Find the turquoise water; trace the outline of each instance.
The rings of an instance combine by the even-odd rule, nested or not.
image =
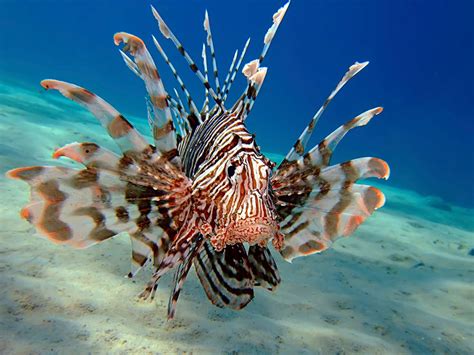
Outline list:
[[[149,277],[149,272],[133,282],[122,277],[129,271],[129,241],[124,235],[85,251],[56,246],[37,236],[33,228],[17,215],[29,198],[24,184],[2,178],[0,192],[2,198],[0,244],[1,296],[0,353],[162,352],[241,353],[472,353],[474,244],[473,197],[474,163],[472,153],[473,89],[471,67],[473,60],[472,2],[418,1],[383,2],[367,1],[292,2],[264,63],[269,72],[247,124],[271,159],[280,161],[350,64],[367,60],[372,62],[339,93],[318,124],[310,147],[342,123],[379,104],[386,109],[369,124],[348,134],[335,153],[334,162],[365,156],[381,157],[391,165],[391,180],[374,184],[386,194],[387,202],[351,238],[338,241],[332,250],[288,263],[277,257],[283,281],[276,293],[258,291],[255,300],[241,312],[217,309],[208,302],[193,272],[178,304],[177,319],[166,322],[166,308],[171,277],[163,281],[154,304],[134,301]],[[72,82],[98,93],[128,117],[141,132],[148,135],[143,83],[126,68],[111,38],[118,30],[133,33],[146,40],[169,92],[178,85],[152,45],[151,33],[161,39],[147,2],[128,1],[71,2],[4,1],[0,15],[2,47],[0,65],[0,173],[19,166],[58,164],[50,158],[55,148],[74,141],[93,141],[116,151],[112,142],[90,114],[54,93],[44,92],[38,82],[48,77]],[[244,63],[258,56],[273,13],[282,3],[271,1],[242,1],[228,5],[218,1],[158,2],[153,3],[199,64],[204,33],[202,26],[204,9],[209,9],[221,79],[225,76],[235,48],[241,49],[249,35],[253,38]],[[203,99],[203,89],[170,43],[160,40],[198,103]],[[232,100],[243,91],[246,83],[240,74],[234,84]]]
[[[264,64],[270,68],[249,123],[264,150],[285,154],[348,67],[356,61],[372,62],[338,96],[320,121],[312,143],[316,143],[333,129],[361,112],[376,106],[384,106],[386,111],[368,126],[349,135],[336,153],[339,160],[368,155],[376,155],[388,161],[392,167],[391,184],[416,190],[421,193],[438,195],[447,201],[473,207],[473,182],[474,174],[471,142],[473,109],[472,102],[473,90],[471,65],[474,60],[472,29],[470,25],[473,4],[470,0],[453,3],[446,1],[335,1],[326,2],[294,1],[281,26]],[[40,90],[39,81],[48,78],[68,81],[85,87],[104,97],[122,112],[146,118],[143,85],[124,65],[112,39],[113,33],[125,31],[143,38],[150,48],[167,88],[178,87],[173,77],[153,46],[151,34],[159,35],[148,2],[122,1],[77,2],[71,1],[3,1],[0,22],[5,30],[0,34],[4,48],[0,62],[0,74],[3,79],[19,80],[30,88]],[[176,4],[172,1],[159,1],[155,5],[195,59],[200,63],[201,46],[206,37],[202,25],[205,8],[209,10],[221,78],[230,64],[235,49],[242,49],[247,38],[252,37],[246,59],[256,58],[261,50],[263,37],[271,22],[271,16],[282,3],[271,1],[241,1],[224,4],[220,1],[188,1]],[[169,41],[160,41],[180,72],[194,97],[202,97],[202,87]],[[243,77],[238,75],[231,98],[235,99],[245,87]]]

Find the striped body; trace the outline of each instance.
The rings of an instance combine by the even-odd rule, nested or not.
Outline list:
[[[208,224],[212,231],[209,233],[214,235],[213,244],[216,249],[221,250],[226,245],[246,242],[265,246],[267,240],[273,237],[278,229],[277,216],[273,202],[269,194],[270,180],[272,164],[260,152],[252,136],[247,130],[243,121],[236,118],[235,114],[218,112],[211,117],[198,127],[189,138],[182,141],[178,148],[182,161],[185,174],[193,181],[192,194],[195,207],[194,211],[204,223]]]
[[[21,216],[36,227],[37,231],[53,242],[83,248],[105,241],[122,232],[129,233],[132,249],[130,278],[147,264],[152,264],[153,276],[139,297],[153,299],[160,277],[174,269],[174,281],[168,307],[168,317],[172,318],[186,277],[193,266],[209,300],[217,306],[241,309],[253,299],[255,286],[274,290],[282,280],[268,244],[269,240],[285,260],[321,252],[330,247],[337,238],[349,235],[384,202],[384,194],[374,187],[357,184],[358,179],[389,177],[388,164],[377,158],[361,158],[330,166],[332,154],[340,140],[353,128],[364,126],[383,109],[379,107],[364,112],[338,128],[312,149],[306,150],[306,146],[317,122],[326,108],[346,83],[366,66],[368,62],[353,64],[322,105],[278,167],[262,154],[245,125],[267,73],[267,68],[261,67],[271,43],[288,8],[289,2],[273,15],[273,21],[264,38],[264,45],[260,56],[244,65],[242,72],[248,84],[239,98],[228,110],[226,100],[249,44],[248,40],[238,60],[236,51],[222,88],[218,78],[217,62],[208,14],[205,14],[204,27],[206,38],[202,53],[204,75],[155,8],[151,8],[163,37],[173,43],[204,87],[205,99],[200,112],[175,67],[155,37],[153,41],[187,99],[182,101],[177,90],[166,92],[154,62],[144,42],[136,36],[122,32],[114,36],[115,45],[124,45],[120,53],[128,68],[145,82],[148,117],[154,141],[151,145],[122,114],[98,96],[79,86],[56,80],[43,80],[43,88],[56,90],[94,114],[122,152],[116,154],[92,142],[72,143],[54,151],[53,158],[67,157],[83,165],[83,169],[38,166],[13,169],[7,176],[29,183],[31,190],[30,203],[22,209]],[[208,80],[207,50],[211,53],[215,91]]]

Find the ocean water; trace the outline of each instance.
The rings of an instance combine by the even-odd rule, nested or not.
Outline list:
[[[179,301],[175,320],[165,320],[171,276],[162,280],[154,303],[138,302],[136,297],[150,277],[150,272],[141,273],[132,281],[122,277],[129,272],[129,239],[123,235],[83,251],[55,245],[37,236],[35,229],[17,215],[28,200],[27,185],[2,177],[7,170],[21,166],[59,164],[50,157],[55,148],[74,141],[93,141],[116,151],[113,142],[89,113],[55,93],[45,92],[38,83],[48,77],[78,84],[98,94],[124,114],[143,133],[149,136],[143,83],[124,64],[111,37],[123,30],[141,37],[149,47],[168,91],[179,86],[152,43],[151,34],[157,36],[200,107],[205,91],[171,43],[161,37],[147,1],[3,1],[0,12],[0,191],[1,203],[0,260],[0,353],[306,353],[421,354],[434,353],[465,354],[474,353],[474,226],[473,87],[474,37],[472,27],[473,1],[311,1],[293,0],[264,61],[269,71],[247,123],[264,152],[273,160],[280,161],[351,64],[368,60],[371,64],[347,84],[335,98],[318,123],[309,146],[313,146],[340,125],[371,107],[383,106],[385,111],[364,127],[351,131],[337,148],[334,163],[371,155],[388,161],[391,169],[390,180],[371,182],[386,194],[386,203],[349,238],[339,239],[331,250],[287,263],[275,253],[283,282],[275,292],[258,290],[252,303],[240,312],[216,308],[208,302],[197,277],[191,272]],[[152,3],[200,66],[205,33],[202,27],[205,8],[209,11],[221,83],[236,49],[241,49],[249,35],[252,39],[244,63],[259,56],[273,13],[285,3],[277,1],[156,1]],[[229,101],[235,100],[246,87],[242,74],[237,75]]]

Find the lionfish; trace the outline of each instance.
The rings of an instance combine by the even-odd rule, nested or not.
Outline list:
[[[153,300],[159,279],[170,270],[175,269],[173,285],[168,307],[168,318],[173,317],[180,292],[192,264],[210,302],[219,307],[244,308],[253,298],[256,285],[273,291],[282,280],[268,244],[269,240],[286,261],[326,250],[338,237],[348,236],[369,216],[385,203],[384,193],[371,186],[356,184],[357,180],[371,177],[389,178],[389,167],[383,160],[370,157],[356,159],[330,166],[332,152],[349,130],[365,125],[383,110],[379,107],[366,111],[338,128],[309,151],[306,146],[319,118],[335,96],[348,81],[366,66],[368,62],[353,64],[311,120],[285,158],[278,166],[263,155],[245,124],[267,73],[267,68],[260,67],[289,5],[289,1],[273,15],[273,23],[265,35],[263,49],[259,57],[244,65],[242,72],[247,80],[246,88],[231,108],[225,108],[226,100],[249,45],[248,39],[239,57],[236,51],[225,80],[220,86],[210,22],[206,10],[204,26],[207,37],[202,50],[203,72],[152,5],[152,12],[165,39],[170,39],[204,86],[206,98],[200,111],[176,69],[155,37],[153,42],[171,70],[187,100],[186,108],[175,89],[173,96],[166,91],[151,55],[141,38],[122,32],[114,35],[115,45],[124,45],[120,53],[128,67],[144,81],[147,93],[147,110],[154,143],[150,144],[123,115],[97,95],[79,86],[56,80],[45,80],[40,83],[46,89],[54,89],[89,110],[100,122],[121,150],[121,156],[90,142],[69,144],[54,151],[53,158],[66,157],[84,165],[82,170],[57,166],[33,166],[14,169],[7,173],[10,178],[25,180],[31,187],[31,202],[21,210],[21,216],[52,242],[85,248],[125,232],[130,236],[132,250],[130,278],[148,263],[153,266],[153,277],[139,297]],[[211,54],[215,88],[208,81],[207,51]]]

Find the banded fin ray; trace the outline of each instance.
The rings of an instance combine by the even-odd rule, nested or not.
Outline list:
[[[179,132],[181,136],[181,139],[187,135],[192,131],[189,121],[189,114],[185,111],[184,106],[178,93],[174,87],[175,96],[176,94],[176,99],[170,95],[168,95],[168,99],[170,106],[171,110],[174,112],[177,125]],[[178,139],[178,146],[180,142]]]
[[[137,153],[141,153],[149,150],[149,145],[147,142],[125,117],[103,99],[88,90],[73,84],[56,80],[49,79],[41,81],[41,85],[47,90],[52,89],[58,90],[62,95],[74,101],[89,110],[95,116],[124,153],[132,152]]]
[[[291,178],[293,173],[300,175],[304,170],[306,174],[310,173],[317,175],[321,169],[327,166],[330,162],[333,153],[338,144],[347,133],[354,128],[363,126],[369,123],[371,119],[383,111],[383,107],[376,107],[360,114],[339,127],[330,134],[303,156],[294,161],[284,160],[279,166],[272,182],[277,184],[281,181]]]
[[[383,111],[383,107],[376,107],[361,114],[339,127],[306,154],[303,158],[312,165],[321,166],[327,166],[330,162],[333,152],[338,144],[347,133],[352,129],[357,127],[361,127],[369,123],[374,116],[378,115]]]
[[[131,208],[125,198],[126,182],[121,181],[114,175],[109,172],[92,168],[81,170],[62,167],[38,167],[19,168],[8,172],[8,177],[25,181],[31,186],[31,203],[22,209],[21,216],[36,227],[39,233],[56,243],[67,244],[77,248],[84,248],[110,238],[124,231],[131,232],[135,231],[139,228],[134,220],[140,217],[140,211],[136,208]]]
[[[268,30],[264,38],[264,46],[258,60],[260,65],[262,63],[269,49],[275,35],[282,21],[291,2],[290,0],[285,5],[278,9],[276,13],[274,13],[273,17],[273,24]]]
[[[289,261],[295,257],[321,252],[331,246],[332,242],[340,236],[348,236],[369,216],[377,209],[383,206],[385,199],[383,193],[374,187],[355,184],[357,180],[372,177],[388,179],[389,172],[388,165],[382,160],[375,158],[361,158],[337,165],[324,168],[319,175],[300,175],[300,183],[294,183],[293,187],[277,185],[274,192],[277,199],[276,206],[283,219],[280,224],[281,230],[285,237],[284,246],[281,253],[284,258]]]
[[[186,51],[181,43],[170,29],[156,9],[151,5],[152,12],[156,20],[157,20],[160,31],[164,37],[171,40],[180,53],[185,59],[189,63],[190,68],[196,75],[208,91],[215,102],[223,111],[224,109],[222,101],[216,93],[212,88],[201,72],[196,64],[187,51]]]
[[[231,88],[234,81],[237,73],[239,70],[244,57],[245,57],[246,52],[250,43],[250,38],[248,38],[245,44],[238,61],[231,75],[229,82],[224,84],[224,86],[223,91],[225,88],[223,99],[224,104],[225,102],[226,101]]]
[[[253,60],[245,65],[242,72],[247,79],[248,85],[246,90],[233,106],[233,111],[237,111],[240,118],[244,120],[249,114],[254,104],[267,72],[267,68],[260,66],[264,59],[281,22],[286,14],[290,1],[288,1],[285,5],[278,10],[273,16],[273,24],[268,30],[264,38],[264,46],[258,59]]]
[[[201,247],[205,239],[201,237],[194,241],[191,247],[191,251],[187,259],[186,259],[179,265],[174,277],[172,292],[171,292],[168,304],[168,319],[174,318],[176,307],[180,293],[185,281],[188,274],[193,264],[193,261],[201,248]]]
[[[141,39],[131,34],[122,32],[114,34],[114,42],[117,46],[124,42],[123,51],[129,53],[133,56],[136,66],[131,65],[129,60],[125,60],[128,66],[134,68],[134,73],[138,68],[140,76],[144,82],[153,108],[152,116],[153,128],[152,132],[156,148],[162,153],[170,156],[171,160],[179,164],[179,157],[176,152],[177,145],[176,136],[170,109],[167,100],[167,95],[158,71],[153,60],[144,43]]]
[[[209,117],[209,91],[206,87],[205,90],[205,97],[201,113],[204,114],[206,121]],[[208,79],[208,71],[207,60],[206,45],[207,44],[203,43],[201,57],[202,55],[203,64],[204,76],[207,81]]]
[[[194,102],[182,79],[174,66],[169,59],[166,53],[161,46],[156,38],[152,35],[153,42],[163,58],[170,69],[172,73],[186,97],[186,99],[190,112],[187,118],[189,126],[193,129],[198,125],[202,123],[199,113],[199,111]],[[180,97],[176,94],[178,99]]]
[[[207,10],[205,12],[205,17],[203,25],[205,31],[206,31],[207,35],[206,42],[210,49],[213,69],[213,74],[215,79],[216,91],[217,95],[221,100],[221,90],[219,81],[217,64],[214,45],[213,40],[210,23],[209,16]]]
[[[125,63],[130,70],[139,77],[141,78],[141,74],[139,69],[136,63],[120,49],[119,48],[119,53],[120,53]]]
[[[318,192],[310,197],[300,206],[295,206],[285,220],[281,222],[281,230],[285,235],[284,245],[280,253],[288,262],[297,257],[321,252],[330,247],[337,238],[351,235],[361,223],[377,209],[383,206],[385,199],[381,191],[373,187],[364,185],[355,184],[350,187]]]
[[[188,210],[185,216],[181,216],[185,222],[174,237],[164,257],[159,265],[156,269],[144,290],[140,293],[139,298],[144,300],[148,299],[153,300],[158,286],[158,283],[162,276],[174,268],[178,267],[190,257],[193,253],[193,245],[195,245],[202,236],[197,225],[195,216],[190,216],[190,211]]]
[[[259,64],[257,60],[254,60],[244,66],[243,73],[247,77],[248,81],[248,87],[243,100],[242,108],[243,110],[241,116],[244,120],[249,114],[255,102],[262,85],[267,73],[267,67],[258,67]]]
[[[128,278],[133,278],[144,267],[148,264],[153,264],[153,268],[156,269],[163,259],[167,251],[170,240],[170,236],[163,231],[160,227],[158,227],[149,231],[138,231],[134,233],[129,233],[131,242],[132,253],[131,258],[131,270],[127,275]]]
[[[152,170],[144,169],[143,161],[135,161],[128,157],[121,157],[94,143],[85,142],[69,144],[54,151],[53,158],[66,157],[84,165],[86,169],[80,170],[61,167],[29,167],[16,169],[8,172],[7,177],[25,180],[31,187],[30,203],[21,211],[21,216],[35,226],[39,233],[45,236],[53,242],[67,244],[77,248],[84,248],[110,238],[122,232],[129,233],[132,243],[132,271],[128,276],[132,277],[150,260],[156,267],[162,262],[171,239],[178,228],[179,217],[188,207],[188,181],[168,160],[162,159]]]
[[[296,160],[304,154],[306,146],[318,121],[329,104],[340,90],[344,87],[346,83],[369,64],[369,62],[365,62],[361,63],[356,62],[351,66],[337,85],[336,88],[332,91],[323,104],[318,110],[293,146],[288,153],[282,163],[283,164],[287,162]]]
[[[390,172],[386,162],[377,158],[361,158],[328,167],[334,150],[339,142],[351,129],[365,125],[376,115],[382,112],[382,108],[379,107],[366,111],[338,128],[307,153],[295,161],[287,161],[281,164],[272,178],[272,184],[277,211],[283,220],[280,224],[281,230],[285,237],[284,246],[280,253],[288,262],[297,257],[323,251],[331,246],[332,242],[339,237],[349,235],[369,216],[378,208],[384,204],[385,199],[383,193],[374,187],[356,184],[357,180],[373,177],[387,179]]]
[[[226,88],[229,84],[230,79],[232,74],[234,71],[234,69],[236,62],[238,54],[238,50],[235,51],[235,52],[232,60],[228,71],[222,87],[222,93],[225,95],[227,89]],[[225,102],[225,99],[222,100]]]

